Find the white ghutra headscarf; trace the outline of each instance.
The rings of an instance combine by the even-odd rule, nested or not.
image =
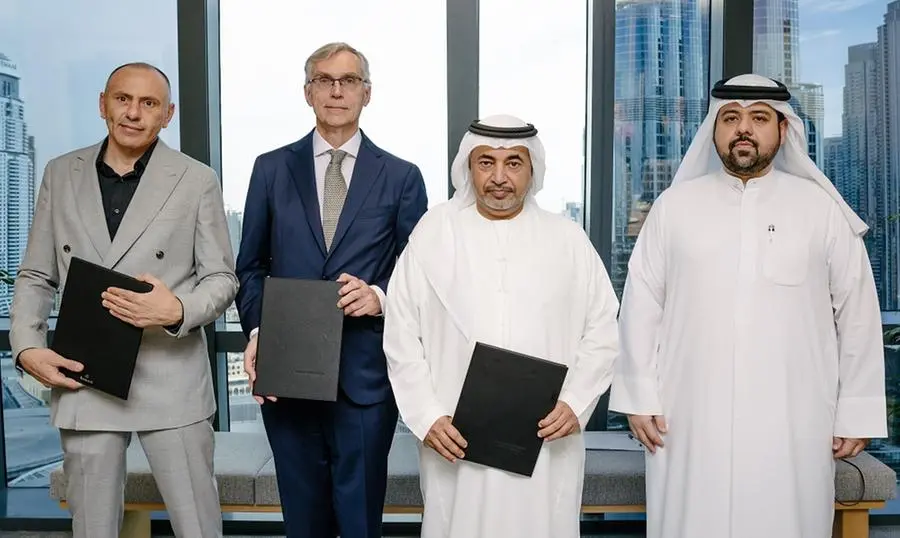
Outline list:
[[[546,167],[545,151],[534,126],[510,115],[496,115],[472,122],[461,141],[458,152],[451,166],[451,179],[455,192],[451,202],[460,209],[475,203],[476,197],[470,171],[470,154],[477,146],[488,146],[496,149],[522,146],[528,149],[533,168],[532,179],[526,199],[526,203],[534,200],[534,196],[542,189]]]
[[[463,335],[470,340],[474,333],[472,313],[477,303],[472,282],[472,261],[467,246],[469,239],[462,225],[464,210],[476,203],[476,195],[470,171],[470,155],[475,148],[482,145],[494,148],[508,148],[523,146],[528,149],[533,168],[531,184],[525,200],[526,206],[538,204],[533,197],[542,188],[545,172],[545,153],[534,126],[510,115],[496,115],[472,122],[462,140],[451,168],[451,177],[455,192],[449,201],[430,209],[415,228],[403,255],[413,255],[434,292]]]
[[[868,226],[848,205],[830,180],[823,174],[809,157],[807,150],[807,140],[803,122],[788,102],[790,94],[784,85],[771,79],[753,74],[745,74],[717,83],[713,89],[708,112],[673,179],[672,184],[696,178],[720,171],[723,166],[714,144],[714,131],[718,113],[723,106],[736,102],[745,108],[755,103],[764,103],[784,115],[788,122],[786,137],[773,162],[777,170],[814,181],[835,200],[855,233],[861,236],[868,232]]]

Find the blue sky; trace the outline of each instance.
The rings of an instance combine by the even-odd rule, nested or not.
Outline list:
[[[849,46],[877,40],[877,27],[882,24],[888,0],[800,0],[800,81],[822,84],[825,101],[825,136],[835,136],[841,133],[842,94],[844,83],[844,68],[847,62],[847,51]]]

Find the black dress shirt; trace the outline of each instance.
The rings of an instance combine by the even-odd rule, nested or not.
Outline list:
[[[135,162],[134,169],[124,175],[120,175],[103,161],[108,144],[108,137],[103,143],[96,162],[97,171],[99,180],[103,207],[110,236],[113,239],[137,188],[158,141],[158,138],[152,143],[141,157]],[[172,326],[166,327],[169,331],[175,333],[181,328],[181,321]]]
[[[108,145],[108,137],[104,141],[97,158],[96,165],[105,216],[111,240],[114,237],[138,186],[140,179],[143,174],[159,139],[154,141],[141,157],[135,162],[134,169],[124,175],[120,175],[103,161]]]

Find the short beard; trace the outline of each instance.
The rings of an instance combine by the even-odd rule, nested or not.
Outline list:
[[[719,156],[725,168],[729,171],[738,176],[748,177],[757,175],[771,165],[778,151],[781,141],[780,131],[778,142],[770,152],[760,153],[758,143],[745,137],[739,137],[731,142],[726,152],[719,151]],[[743,165],[735,155],[734,150],[735,145],[743,140],[751,143],[756,151],[756,157]]]
[[[520,196],[514,193],[512,193],[504,199],[500,200],[491,197],[489,193],[487,193],[478,195],[479,203],[493,211],[506,212],[519,208],[524,202],[524,196]]]

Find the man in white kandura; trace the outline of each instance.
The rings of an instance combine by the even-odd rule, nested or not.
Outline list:
[[[545,168],[544,150],[534,127],[510,116],[496,116],[473,122],[463,139],[451,170],[455,194],[451,200],[428,211],[414,230],[390,281],[386,304],[384,342],[390,379],[403,421],[420,441],[420,471],[424,503],[423,538],[489,537],[578,538],[585,455],[583,430],[600,397],[609,386],[618,349],[616,315],[619,305],[602,262],[583,230],[575,222],[540,209],[533,196],[541,189]],[[570,369],[555,409],[534,429],[544,440],[533,475],[529,478],[464,461],[466,444],[451,422],[476,340],[567,365]]]
[[[886,410],[880,309],[863,236],[868,229],[808,157],[803,123],[787,102],[791,95],[783,84],[757,75],[743,75],[715,84],[708,114],[668,189],[658,198],[648,215],[631,256],[619,320],[622,347],[611,392],[610,409],[627,414],[631,430],[647,447],[647,529],[649,538],[820,538],[832,535],[835,459],[857,456],[869,438],[886,437]]]

